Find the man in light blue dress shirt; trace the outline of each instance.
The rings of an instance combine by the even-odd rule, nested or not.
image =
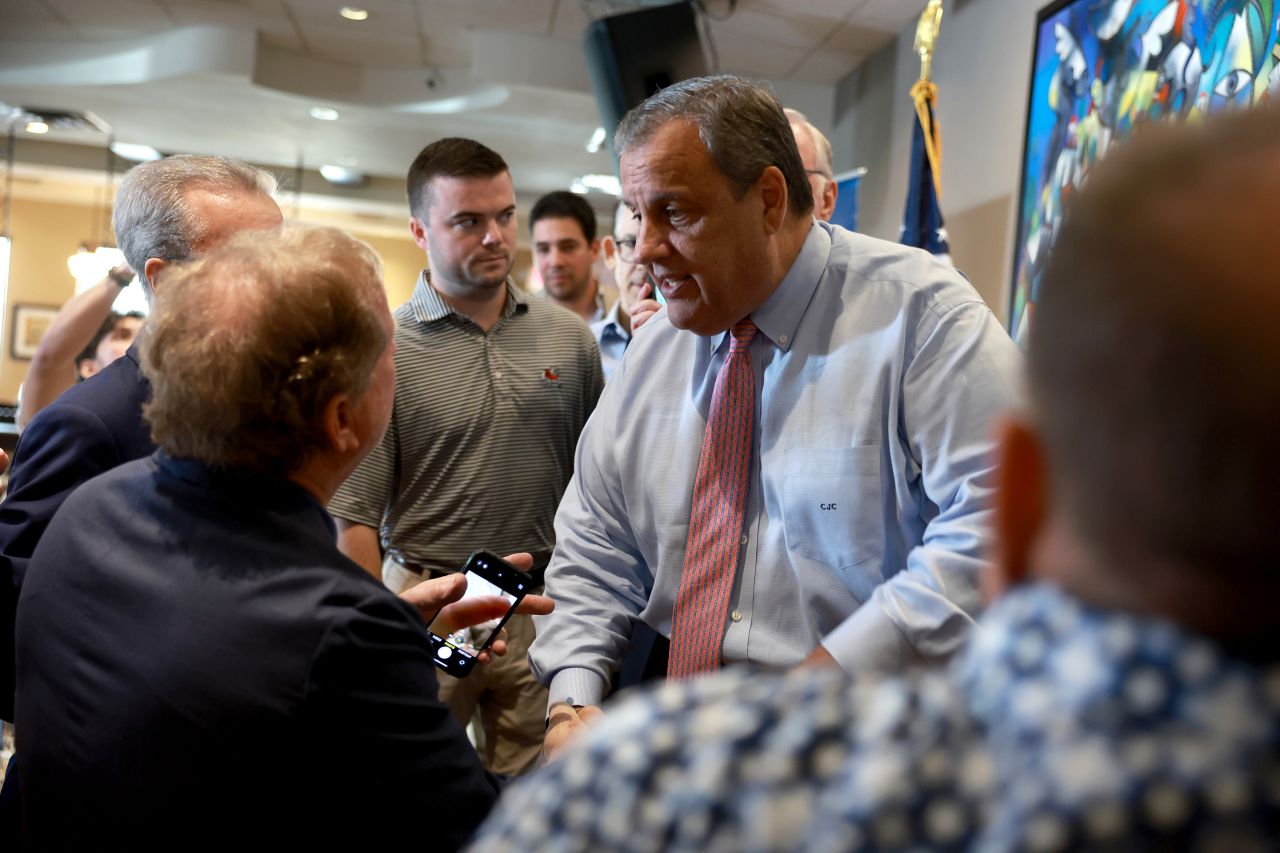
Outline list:
[[[979,603],[976,581],[988,539],[992,418],[1016,402],[1021,355],[977,294],[957,272],[925,253],[815,222],[811,190],[783,109],[768,91],[736,77],[689,80],[663,90],[627,115],[617,132],[624,200],[639,221],[635,257],[656,279],[668,303],[629,348],[578,443],[575,474],[556,516],[556,549],[547,572],[548,593],[559,603],[555,615],[540,620],[530,659],[535,674],[551,687],[546,750],[551,755],[597,712],[638,619],[667,636],[685,554],[694,478],[716,377],[730,347],[726,330],[748,316],[760,330],[749,347],[756,391],[751,473],[739,557],[723,628],[722,661],[779,667],[833,663],[850,672],[890,669],[950,655],[963,641]]]
[[[661,306],[653,299],[653,289],[643,266],[635,262],[634,256],[638,224],[625,204],[620,203],[614,217],[613,233],[601,239],[601,248],[606,267],[613,273],[619,297],[604,317],[589,324],[599,346],[606,382],[610,379],[631,340],[635,330]]]

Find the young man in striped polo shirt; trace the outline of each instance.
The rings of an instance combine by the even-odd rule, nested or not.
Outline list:
[[[339,522],[341,550],[398,592],[429,577],[455,572],[473,549],[533,553],[537,583],[554,547],[553,521],[558,502],[573,473],[574,448],[604,383],[599,353],[590,330],[574,314],[544,300],[526,300],[509,278],[516,249],[516,207],[512,178],[501,156],[476,141],[448,137],[425,147],[409,170],[410,231],[429,260],[409,301],[395,312],[397,384],[391,424],[384,439],[341,488],[328,508]],[[546,691],[529,673],[526,653],[534,632],[529,617],[514,617],[507,625],[510,653],[500,662],[461,680],[441,674],[441,696],[464,724],[479,711],[484,726],[480,752],[490,770],[512,774],[528,769],[539,753],[544,730]]]

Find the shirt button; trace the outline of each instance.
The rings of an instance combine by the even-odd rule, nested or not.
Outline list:
[[[788,336],[784,334],[779,336],[779,342],[784,344],[788,341]]]
[[[739,610],[735,609],[731,614],[731,620],[736,623],[741,622],[742,618],[742,614]]]
[[[495,371],[494,374],[494,378],[497,379],[501,379],[503,375],[501,371]]]
[[[747,545],[749,541],[749,537],[747,534],[743,534],[740,538],[740,545]]]

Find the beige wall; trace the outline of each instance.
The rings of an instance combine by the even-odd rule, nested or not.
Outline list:
[[[0,401],[12,405],[16,400],[18,387],[25,376],[30,361],[10,358],[10,342],[13,306],[22,303],[59,306],[74,294],[74,283],[66,264],[67,258],[76,251],[82,241],[95,239],[101,225],[102,209],[87,205],[44,202],[20,198],[13,198],[11,223],[12,249],[7,303],[3,312],[3,352],[0,356]]]

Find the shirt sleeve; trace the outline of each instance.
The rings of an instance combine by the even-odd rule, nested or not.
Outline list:
[[[617,433],[618,409],[625,394],[625,377],[618,377],[605,390],[578,443],[573,476],[558,509],[555,522],[556,546],[546,574],[546,591],[556,602],[556,610],[546,617],[535,617],[538,636],[528,652],[533,675],[550,687],[549,704],[564,702],[579,705],[598,704],[605,696],[611,675],[629,648],[632,623],[647,602],[652,580],[630,530],[613,438]]]
[[[316,748],[336,753],[335,784],[342,782],[360,787],[356,800],[382,810],[382,815],[366,815],[371,820],[406,821],[422,827],[433,848],[445,850],[459,849],[491,809],[501,787],[499,779],[482,768],[479,757],[447,706],[438,699],[437,682],[424,630],[415,630],[416,616],[405,613],[403,604],[381,590],[349,608],[328,630],[318,646],[305,692],[304,717],[309,731],[323,743]]]
[[[1019,402],[1021,354],[984,304],[975,299],[926,316],[902,379],[900,427],[912,460],[917,463],[930,514],[920,543],[908,553],[906,567],[876,588],[868,601],[821,641],[842,668],[850,672],[898,668],[917,659],[944,657],[955,651],[966,637],[979,606],[978,581],[990,539],[994,474],[992,431],[995,418]]]
[[[399,457],[398,420],[393,409],[391,421],[381,442],[366,456],[333,496],[327,509],[334,517],[380,530],[384,516],[390,506],[397,487],[398,461]]]

